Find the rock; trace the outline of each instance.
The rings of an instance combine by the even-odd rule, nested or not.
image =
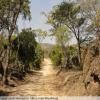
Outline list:
[[[72,85],[71,86],[69,90],[67,89],[68,92],[67,93],[68,96],[84,96],[82,95],[89,96],[89,95],[96,96],[100,96],[100,45],[98,41],[95,41],[91,43],[84,54],[86,55],[83,55],[84,57],[83,73],[83,74],[78,77],[80,77],[79,80],[78,80]],[[66,84],[66,89],[67,87],[68,81]],[[68,82],[71,84],[71,81]],[[75,79],[74,76],[73,79]]]
[[[84,64],[83,68],[84,78],[85,85],[87,90],[90,95],[100,95],[99,92],[100,94],[100,46],[98,42],[93,42],[95,43],[91,44],[86,55]]]

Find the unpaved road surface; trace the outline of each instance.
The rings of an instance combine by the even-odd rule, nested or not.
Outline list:
[[[27,82],[26,80],[25,84],[20,85],[11,89],[12,92],[8,95],[15,96],[56,96],[61,95],[63,94],[61,90],[59,90],[58,85],[58,81],[55,80],[57,80],[56,71],[54,71],[53,66],[50,59],[44,59],[43,65],[42,66],[42,70],[39,71],[34,73],[31,75],[26,77]]]

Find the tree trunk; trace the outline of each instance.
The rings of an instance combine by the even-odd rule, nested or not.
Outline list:
[[[79,67],[82,68],[82,64],[81,51],[81,47],[80,34],[80,30],[78,26],[77,40],[78,46],[78,55],[79,63]]]
[[[67,56],[66,53],[66,49],[63,43],[61,43],[61,47],[62,51],[63,59],[62,59],[60,68],[56,75],[57,76],[62,72],[63,68],[67,67],[66,66],[65,63],[67,60],[66,61]]]
[[[8,53],[8,48],[7,50],[5,60],[3,65],[4,71],[3,80],[3,84],[8,85],[8,64],[9,66],[8,62],[9,57],[8,59],[9,56]]]
[[[78,43],[78,56],[79,62],[79,66],[82,67],[82,63],[81,52],[81,46],[79,40]]]

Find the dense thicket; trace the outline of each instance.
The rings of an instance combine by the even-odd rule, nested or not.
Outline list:
[[[51,51],[50,56],[51,59],[54,65],[58,66],[61,65],[62,61],[61,63],[62,59],[62,54],[61,47],[59,46],[54,46]]]
[[[55,45],[52,49],[50,55],[50,57],[54,65],[59,66],[66,68],[71,68],[75,67],[78,68],[79,66],[79,62],[78,58],[77,49],[73,44],[73,46],[65,47],[66,52],[66,56],[64,55],[63,56],[63,52],[61,46],[57,45]],[[66,59],[64,58],[66,57]]]
[[[21,16],[25,19],[29,19],[31,18],[30,7],[30,1],[28,0],[0,0],[0,33],[3,33],[1,34],[6,35],[5,38],[7,39],[8,43],[8,44],[9,45],[5,46],[5,50],[2,51],[4,52],[0,55],[1,57],[1,61],[0,61],[4,71],[3,79],[3,83],[8,84],[8,72],[9,74],[8,70],[10,66],[11,68],[11,53],[12,55],[11,44],[12,36],[18,28],[17,23],[19,16]]]
[[[19,79],[23,79],[23,78],[27,72],[32,71],[34,69],[40,69],[41,67],[41,63],[43,59],[43,52],[41,47],[40,44],[38,44],[35,38],[35,34],[32,30],[28,29],[23,29],[25,30],[21,30],[23,31],[19,33],[20,34],[16,36],[12,36],[11,43],[10,53],[10,57],[9,60],[10,60],[9,64],[9,68],[7,68],[7,75],[10,77],[17,77]],[[0,54],[4,53],[6,52],[8,45],[9,42],[8,41],[4,36],[0,35]],[[0,65],[0,73],[3,77],[4,75],[4,71],[3,66],[4,62],[2,61],[2,57],[1,55],[0,62],[1,60]],[[6,54],[2,55],[4,56]],[[8,79],[7,81],[9,81]]]
[[[24,66],[24,70],[26,71],[31,70],[29,69],[33,67],[34,68],[40,68],[41,61],[43,57],[43,53],[41,48],[39,44],[36,42],[35,37],[35,33],[32,32],[32,30],[28,29],[24,30],[22,30],[22,31],[13,42],[13,50],[14,50],[18,53],[17,56],[20,62],[21,61],[22,62]],[[32,67],[30,67],[30,63],[32,66]]]

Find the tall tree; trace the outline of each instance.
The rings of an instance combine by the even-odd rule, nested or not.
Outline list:
[[[31,18],[30,11],[30,5],[29,7],[30,1],[28,0],[0,0],[0,30],[2,33],[2,30],[6,30],[5,31],[8,37],[8,43],[9,41],[8,45],[9,44],[6,51],[7,51],[6,54],[6,60],[4,70],[4,76],[3,80],[4,78],[4,83],[7,83],[7,73],[10,62],[11,46],[11,39],[12,35],[14,32],[17,26],[17,22],[20,15],[24,16],[22,17],[26,19],[28,18],[29,19]]]
[[[51,11],[52,12],[48,15],[45,14],[46,17],[48,18],[47,23],[48,25],[49,23],[52,27],[50,31],[52,32],[51,36],[52,34],[54,36],[56,40],[56,44],[60,47],[62,54],[63,58],[62,56],[61,63],[61,68],[59,72],[57,73],[61,72],[62,68],[65,67],[66,67],[68,57],[67,56],[67,50],[66,46],[70,45],[69,44],[70,39],[71,41],[71,36],[70,32],[72,32],[66,27],[67,26],[61,23],[63,22],[58,21],[60,22],[56,22],[53,17],[52,14],[53,16],[53,12],[54,10],[55,12],[55,7],[53,11]]]
[[[66,26],[62,25],[62,26],[57,27],[55,31],[54,29],[54,32],[53,32],[56,39],[57,46],[58,44],[61,49],[62,53],[62,59],[61,63],[62,61],[62,66],[60,67],[66,67],[66,66],[68,62],[66,61],[68,61],[68,57],[67,53],[68,51],[66,47],[67,46],[69,45],[69,42],[71,38],[70,30],[69,32],[67,28],[66,27]],[[62,69],[61,68],[61,70],[62,70]]]
[[[80,5],[78,4],[66,2],[62,2],[61,4],[57,5],[53,11],[51,11],[50,15],[51,19],[50,21],[51,23],[53,19],[53,27],[55,27],[59,25],[60,22],[60,25],[66,25],[67,27],[75,37],[77,41],[78,49],[78,54],[79,58],[80,66],[82,65],[81,52],[81,44],[87,40],[89,39],[89,34],[85,31],[86,29],[87,21],[84,16],[83,17],[80,11]]]

